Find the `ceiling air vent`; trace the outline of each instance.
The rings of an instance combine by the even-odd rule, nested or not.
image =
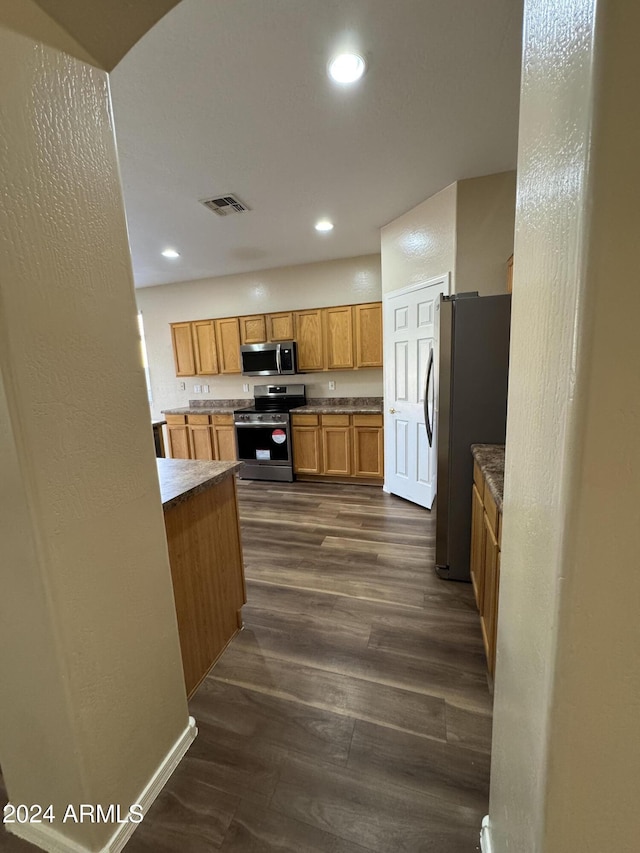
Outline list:
[[[237,198],[239,197],[229,194],[213,198],[200,200],[203,205],[215,213],[220,216],[227,216],[232,214],[245,212],[251,209]]]

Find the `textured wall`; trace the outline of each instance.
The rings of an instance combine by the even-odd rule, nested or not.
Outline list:
[[[153,412],[158,415],[161,409],[185,405],[189,399],[206,398],[249,398],[253,395],[242,391],[243,383],[263,384],[266,379],[241,375],[185,378],[186,391],[179,390],[180,380],[176,378],[169,326],[171,322],[375,301],[381,300],[380,255],[367,256],[289,267],[136,290],[138,305],[143,314],[153,393]],[[294,380],[306,383],[308,396],[382,396],[382,370],[361,370],[302,374]],[[195,394],[192,386],[196,384],[208,383],[211,389],[208,394]],[[336,381],[336,391],[328,391],[329,380]]]
[[[382,277],[382,289],[385,294],[451,271],[452,292],[456,290],[455,277],[456,210],[457,190],[455,182],[381,229]]]
[[[640,787],[640,752],[637,728],[640,687],[638,608],[640,597],[640,475],[640,346],[637,333],[640,299],[637,283],[637,254],[640,121],[630,99],[631,81],[639,80],[640,60],[634,41],[640,21],[637,3],[598,2],[594,0],[531,0],[526,4],[517,203],[511,362],[490,815],[494,853],[594,853],[637,850],[640,825],[636,794]]]
[[[1,127],[0,152],[3,192],[0,202],[0,531],[2,590],[0,601],[0,763],[13,802],[54,804],[59,812],[67,802],[131,804],[188,723],[169,568],[144,383],[137,342],[135,305],[106,74],[7,29],[0,28]],[[68,823],[59,829],[96,850],[115,827]]]
[[[513,252],[514,236],[516,171],[510,171],[457,182],[456,263],[456,292],[477,291],[482,295],[493,295],[506,292],[506,261]]]

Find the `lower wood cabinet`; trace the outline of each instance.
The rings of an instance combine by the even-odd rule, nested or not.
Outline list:
[[[237,460],[233,414],[191,414],[189,415],[166,415],[168,438],[168,454],[170,458],[232,461]]]
[[[374,414],[353,415],[347,414],[293,414],[292,421],[294,472],[299,475],[316,475],[327,479],[331,478],[340,479],[350,478],[381,484],[383,477],[383,436],[382,415]]]
[[[480,616],[481,626],[489,673],[493,676],[495,667],[500,565],[501,514],[480,470],[478,464],[474,462],[474,482],[472,492],[472,521],[470,571],[473,588]]]

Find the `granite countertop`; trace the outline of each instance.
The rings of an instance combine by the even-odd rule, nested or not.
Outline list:
[[[156,419],[152,420],[152,427],[161,426],[165,424],[166,424],[166,420],[162,419]]]
[[[205,461],[158,458],[156,459],[163,509],[167,509],[188,499],[192,496],[212,487],[234,473],[241,467],[242,463],[231,461]]]
[[[293,412],[307,414],[381,414],[383,410],[382,398],[376,397],[357,397],[353,398],[310,398],[305,406],[296,408]]]
[[[248,398],[234,399],[190,400],[188,406],[162,410],[163,414],[181,415],[196,414],[232,414],[238,409],[251,407],[254,399]]]
[[[480,468],[485,478],[487,484],[496,503],[498,510],[502,511],[504,485],[504,469],[505,445],[475,444],[471,446],[472,453]]]
[[[306,405],[295,409],[295,413],[332,414],[380,414],[383,410],[383,402],[381,397],[362,397],[336,398],[309,398]],[[253,407],[253,399],[244,398],[233,400],[190,400],[188,406],[163,410],[162,414],[177,415],[202,414],[233,414],[237,409]]]

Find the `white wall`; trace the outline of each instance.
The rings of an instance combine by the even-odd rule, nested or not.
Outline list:
[[[516,171],[510,171],[476,178],[458,181],[457,186],[456,250],[456,292],[477,291],[483,296],[506,293],[506,262],[513,252],[516,186]]]
[[[452,292],[455,288],[456,223],[457,190],[455,182],[388,224],[381,229],[382,291],[386,293],[409,286],[451,271]]]
[[[640,230],[637,189],[640,179],[640,115],[635,107],[640,64],[635,37],[640,27],[640,6],[633,2],[530,0],[526,5],[518,179],[511,360],[490,813],[494,853],[631,853],[639,848],[640,739],[637,732],[640,703],[640,632],[638,626],[640,530],[640,358],[637,236]]]
[[[13,803],[52,803],[59,818],[53,829],[75,840],[82,849],[100,850],[117,827],[110,825],[60,823],[67,803],[120,803],[127,812],[187,725],[188,718],[165,534],[136,328],[136,311],[106,74],[0,24],[0,117],[4,190],[0,198],[0,626],[0,765]],[[43,20],[23,1],[25,30],[31,14],[42,32]]]
[[[252,398],[252,392],[242,392],[243,383],[264,384],[264,379],[236,375],[176,379],[169,324],[181,321],[379,301],[381,296],[380,255],[368,255],[359,257],[268,270],[140,289],[136,291],[138,305],[143,314],[153,395],[152,412],[157,416],[162,409],[186,405],[190,399],[217,399]],[[382,396],[382,371],[374,369],[301,374],[294,380],[305,383],[308,397],[344,396]],[[193,384],[209,383],[210,393],[194,394]],[[336,381],[336,391],[328,391],[329,380]],[[186,391],[180,391],[180,381],[187,383]]]

